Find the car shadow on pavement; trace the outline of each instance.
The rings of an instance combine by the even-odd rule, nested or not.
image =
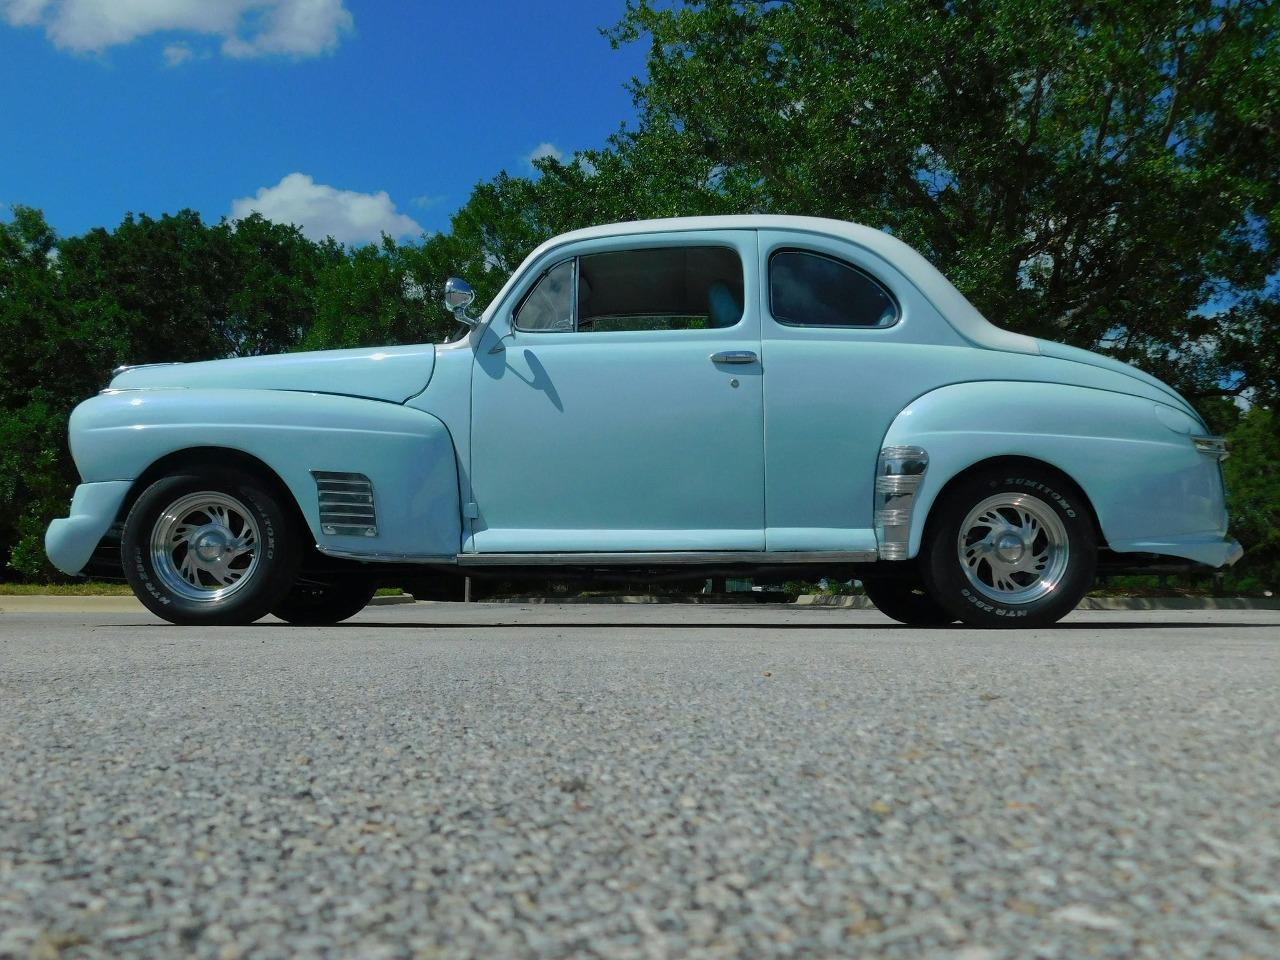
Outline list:
[[[1224,628],[1237,629],[1280,628],[1280,622],[1268,622],[1262,623],[1221,620],[1217,621],[1154,622],[1143,621],[1107,622],[1078,622],[1058,623],[1047,629],[1076,630],[1105,629],[1138,629],[1142,630],[1165,629],[1201,629]]]
[[[391,630],[414,629],[418,630],[569,629],[705,630],[732,629],[785,631],[794,630],[827,631],[833,630],[939,632],[978,631],[1015,636],[1028,630],[988,630],[957,624],[939,627],[915,627],[893,622],[848,623],[832,622],[788,623],[716,621],[710,622],[547,621],[523,622],[519,621],[445,622],[405,621],[385,622],[356,620],[323,627],[297,626],[282,622],[258,622],[248,626],[255,628],[276,628],[286,630]],[[1280,622],[1247,622],[1221,620],[1172,622],[1124,621],[1061,622],[1047,627],[1028,628],[1035,631],[1134,630],[1250,629],[1280,629]],[[96,629],[173,628],[171,624],[160,622],[141,623],[105,623],[92,625]],[[201,626],[200,630],[245,629],[245,626]]]
[[[648,622],[608,621],[541,621],[525,622],[512,621],[452,622],[397,621],[391,622],[363,621],[347,621],[324,629],[491,629],[513,628],[536,629],[609,628],[707,630],[711,629],[820,630],[849,629],[853,630],[956,631],[981,629],[958,624],[939,627],[915,627],[893,622],[850,623],[830,622],[795,623],[718,621],[714,622],[694,622],[670,621]],[[1172,622],[1126,621],[1062,622],[1033,630],[1132,630],[1240,628],[1257,629],[1279,629],[1280,622],[1258,623],[1224,620]],[[280,622],[256,623],[260,627],[304,629]],[[990,632],[1020,633],[1016,628],[1008,631],[995,630]]]

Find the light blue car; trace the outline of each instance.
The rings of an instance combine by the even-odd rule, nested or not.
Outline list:
[[[749,216],[662,220],[597,227],[560,236],[535,250],[478,320],[467,316],[470,288],[451,279],[445,295],[463,334],[449,344],[334,351],[127,368],[70,417],[70,444],[82,478],[67,518],[52,523],[45,542],[52,563],[67,573],[123,574],[149,609],[175,624],[249,623],[269,613],[294,623],[334,623],[359,611],[379,584],[448,585],[462,576],[686,579],[729,574],[769,580],[858,577],[882,612],[904,623],[1029,627],[1054,623],[1076,605],[1100,569],[1143,569],[1162,564],[1230,565],[1242,551],[1229,537],[1220,466],[1226,447],[1178,392],[1135,368],[1093,353],[993,327],[929,262],[893,237],[866,227],[818,218]]]

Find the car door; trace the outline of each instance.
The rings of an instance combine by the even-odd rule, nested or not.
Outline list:
[[[849,241],[814,234],[763,230],[759,232],[759,270],[761,274],[762,360],[767,374],[766,395],[766,544],[769,551],[874,551],[877,547],[874,525],[876,464],[882,441],[892,421],[915,397],[949,378],[946,371],[961,369],[963,344],[919,290],[896,267],[878,255]]]
[[[757,551],[764,549],[764,431],[757,282],[757,252],[755,231],[696,232],[624,236],[587,241],[550,251],[496,308],[479,348],[472,380],[471,532],[464,549],[470,552],[560,552]]]

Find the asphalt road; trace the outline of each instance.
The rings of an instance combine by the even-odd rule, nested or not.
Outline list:
[[[0,613],[0,957],[638,957],[1142,957],[1280,957],[1280,612],[1077,613],[1060,628],[1022,634],[898,629],[874,613],[791,607],[416,605],[371,609],[343,628],[176,629],[138,613]]]

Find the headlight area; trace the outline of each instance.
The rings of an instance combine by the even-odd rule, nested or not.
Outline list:
[[[1192,436],[1192,441],[1198,452],[1222,462],[1229,457],[1229,451],[1226,439],[1218,436]]]
[[[1229,454],[1226,438],[1202,434],[1205,425],[1180,410],[1157,402],[1154,406],[1154,412],[1157,420],[1170,431],[1187,436],[1191,441],[1198,452],[1219,462],[1225,460]]]

